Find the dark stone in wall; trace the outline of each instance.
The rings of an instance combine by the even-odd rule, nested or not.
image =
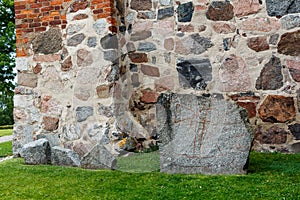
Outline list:
[[[281,70],[282,70],[282,66],[281,62],[279,58],[275,56],[272,56],[272,57],[268,63],[266,63],[266,64],[262,70],[259,77],[256,82],[256,89],[263,90],[275,90],[281,88],[283,85],[283,76]]]
[[[276,16],[280,17],[290,13],[299,13],[300,11],[300,0],[266,0],[266,2],[267,12],[269,16]]]
[[[289,127],[289,129],[295,138],[296,140],[300,140],[300,124],[298,123],[296,124],[291,125],[287,126]]]
[[[72,67],[73,66],[71,56],[70,56],[62,63],[61,68],[62,71],[69,71]]]
[[[297,91],[297,100],[298,110],[300,113],[300,89],[298,90]]]
[[[300,54],[300,30],[298,30],[298,31],[286,33],[282,35],[280,40],[278,44],[278,53],[293,56],[299,56]]]
[[[255,139],[259,141],[262,144],[282,144],[286,143],[287,139],[287,136],[288,132],[283,129],[276,126],[273,126],[264,132],[263,132],[259,127],[256,133]]]
[[[157,15],[158,20],[164,19],[170,17],[174,16],[174,7],[170,7],[166,8],[160,9],[158,11],[158,17]]]
[[[88,106],[84,106],[82,107],[77,107],[76,110],[76,117],[78,122],[80,122],[84,121],[89,117],[93,115],[93,107]]]
[[[82,33],[72,36],[69,40],[68,38],[67,45],[70,46],[76,46],[80,44],[85,38],[86,36]]]
[[[62,49],[62,35],[60,31],[61,30],[51,28],[50,30],[39,34],[37,36],[32,42],[33,45],[33,49],[34,53],[39,54],[37,53],[48,54],[52,54],[57,52]]]
[[[130,40],[133,41],[145,40],[146,39],[150,37],[151,37],[152,34],[151,31],[140,31],[142,32],[138,32],[131,34]]]
[[[143,43],[139,43],[138,50],[139,51],[149,52],[153,51],[157,49],[155,44],[150,42],[141,42]]]
[[[192,2],[188,2],[188,3],[181,4],[179,5],[177,10],[178,20],[180,22],[190,22],[192,18],[194,10],[194,7]]]
[[[139,63],[148,62],[148,59],[147,54],[143,53],[131,53],[130,52],[129,57],[132,62]]]
[[[107,50],[109,51],[104,51],[104,59],[108,61],[110,61],[115,64],[119,62],[119,56],[117,51],[115,50]]]
[[[265,36],[260,36],[256,37],[252,37],[247,40],[247,43],[248,47],[257,52],[264,51],[269,49],[269,45],[267,39],[267,37]]]
[[[212,67],[209,59],[192,59],[184,60],[186,59],[181,59],[177,64],[176,68],[178,72],[179,80],[180,85],[184,88],[191,88],[200,90],[204,90],[206,87],[208,82],[211,81],[212,77]]]
[[[87,42],[87,46],[90,47],[96,47],[97,45],[97,41],[96,37],[89,37]]]
[[[208,8],[207,13],[206,11],[206,16],[209,20],[218,21],[227,21],[232,19],[234,15],[233,8],[233,6],[229,3],[231,2],[217,1],[213,1]]]
[[[270,44],[275,45],[277,44],[279,38],[279,34],[273,34],[275,35],[271,35],[269,41]]]
[[[132,9],[137,11],[144,10],[151,10],[152,6],[152,1],[150,0],[132,0],[131,3],[131,7]]]
[[[109,34],[107,35],[102,38],[101,38],[100,42],[103,49],[117,49],[118,47],[118,39],[116,35]]]

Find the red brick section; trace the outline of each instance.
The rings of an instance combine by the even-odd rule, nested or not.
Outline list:
[[[117,21],[115,17],[113,17],[114,11],[114,0],[91,0],[90,2],[86,0],[78,0],[72,3],[72,0],[15,0],[15,12],[17,44],[17,48],[16,52],[18,57],[29,56],[28,47],[29,49],[28,42],[30,37],[30,33],[36,33],[46,31],[47,27],[58,27],[65,30],[67,24],[66,17],[67,9],[72,4],[79,9],[83,9],[81,5],[89,5],[94,15],[95,20],[102,18],[106,18],[108,22],[112,24],[109,29],[113,32],[117,32]]]

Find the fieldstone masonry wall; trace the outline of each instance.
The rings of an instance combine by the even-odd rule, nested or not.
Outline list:
[[[104,167],[96,153],[103,152],[109,157],[109,152],[115,156],[125,150],[132,151],[141,148],[150,148],[155,146],[157,138],[156,105],[159,94],[165,92],[203,94],[216,94],[245,108],[255,131],[254,149],[260,151],[300,152],[300,146],[300,9],[300,2],[296,0],[237,0],[225,1],[191,0],[178,1],[168,0],[30,0],[16,0],[17,54],[18,86],[15,91],[15,119],[13,149],[15,155],[19,155],[23,146],[28,143],[41,138],[47,138],[52,147],[59,146],[77,153],[82,165],[91,168]]]

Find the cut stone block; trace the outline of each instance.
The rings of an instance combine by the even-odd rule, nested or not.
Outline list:
[[[212,97],[197,96],[190,94],[178,94],[170,93],[168,94],[161,94],[158,99],[157,110],[157,117],[160,142],[160,166],[161,172],[193,174],[197,173],[206,174],[245,174],[247,171],[247,163],[253,137],[252,129],[246,111],[235,104],[225,100]]]
[[[36,165],[39,164],[48,164],[50,161],[51,153],[50,146],[48,140],[44,139],[40,139],[26,144],[22,147],[20,154],[25,160],[25,163],[28,164]]]

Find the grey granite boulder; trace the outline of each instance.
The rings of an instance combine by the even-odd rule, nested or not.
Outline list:
[[[51,163],[54,165],[66,166],[70,166],[79,167],[80,165],[80,159],[79,155],[75,152],[69,149],[66,149],[59,146],[56,146],[51,149]]]
[[[48,164],[50,161],[51,153],[50,146],[48,140],[44,139],[41,139],[25,144],[22,148],[20,152],[21,158],[22,156],[25,160],[25,163],[28,164],[36,165],[39,164]]]
[[[108,150],[104,145],[98,144],[89,152],[85,155],[83,157],[81,161],[81,167],[91,169],[96,169],[100,168],[105,169],[115,169],[116,167],[116,159]]]
[[[172,93],[168,94],[161,94],[158,99],[157,110],[157,115],[160,144],[160,164],[161,172],[174,173],[184,173],[191,174],[195,173],[208,174],[245,174],[247,171],[248,158],[253,138],[253,134],[246,110],[239,108],[235,103],[229,102],[219,97],[196,96],[192,94],[177,94]]]

